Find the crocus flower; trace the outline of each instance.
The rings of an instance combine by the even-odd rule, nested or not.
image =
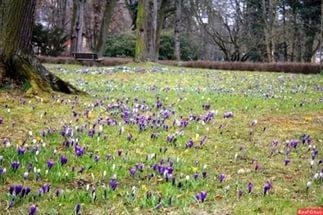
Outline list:
[[[135,165],[137,170],[142,171],[143,171],[144,165],[145,164],[139,163]]]
[[[26,152],[26,148],[22,146],[19,146],[17,150],[18,155],[22,155]]]
[[[188,142],[186,144],[186,148],[192,148],[194,143],[191,137]]]
[[[15,171],[19,168],[20,164],[20,162],[18,161],[13,161],[11,164],[12,169]]]
[[[193,176],[194,179],[197,180],[199,176],[198,173],[195,173]]]
[[[195,195],[196,200],[201,203],[202,203],[206,200],[207,194],[205,191],[201,191],[201,192]]]
[[[114,190],[113,191],[117,188],[118,184],[117,179],[114,177],[110,179],[109,183],[110,189]]]
[[[75,153],[78,157],[81,157],[84,153],[84,147],[78,146],[80,145],[75,145],[74,149]]]
[[[219,175],[218,178],[220,182],[223,182],[225,179],[225,175],[223,173]]]
[[[94,161],[97,162],[100,160],[100,156],[99,155],[95,155],[94,157]]]
[[[290,159],[286,158],[285,158],[284,162],[286,167],[290,162]]]
[[[67,157],[63,155],[60,157],[60,159],[61,165],[65,165],[67,162]]]
[[[3,124],[3,120],[4,121],[2,117],[0,117],[0,125]]]
[[[268,181],[267,181],[264,186],[263,188],[264,192],[264,195],[269,194],[267,193],[271,190],[269,189],[272,189],[272,184]]]
[[[23,187],[23,185],[19,184],[20,185],[16,185],[14,188],[14,193],[17,195],[22,191]]]
[[[224,114],[224,118],[233,118],[234,114],[233,116],[233,112],[225,112]]]
[[[75,213],[76,215],[80,215],[81,214],[80,210],[81,212],[81,205],[79,204],[78,203],[75,207]]]
[[[45,184],[40,188],[42,189],[42,193],[46,193],[50,191],[50,184]]]
[[[32,204],[29,209],[29,215],[36,215],[37,213],[37,206],[33,204]]]
[[[129,172],[131,176],[134,176],[137,170],[135,167],[133,167],[129,169]]]
[[[53,160],[49,160],[48,159],[47,164],[48,169],[51,169],[54,165],[54,161]]]
[[[6,168],[4,168],[0,167],[0,176],[6,173]]]

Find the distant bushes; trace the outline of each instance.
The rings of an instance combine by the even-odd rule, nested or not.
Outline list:
[[[35,50],[37,54],[40,54],[50,56],[58,56],[65,51],[66,46],[65,44],[68,38],[69,37],[65,34],[63,29],[56,27],[49,28],[49,29],[44,27],[43,25],[38,23],[39,24],[36,24],[33,30],[32,43]]]
[[[116,36],[109,38],[107,43],[106,46],[106,50],[104,54],[104,56],[113,57],[134,57],[135,51],[135,45],[136,39],[134,35],[128,34],[124,34],[122,35]]]
[[[201,68],[214,69],[225,70],[248,71],[264,71],[279,72],[292,73],[313,74],[318,74],[322,71],[319,64],[305,63],[262,63],[240,62],[228,62],[206,61],[190,61],[188,62],[181,62],[179,66],[194,68]],[[170,65],[178,65],[177,62],[166,61],[164,62],[160,62]]]
[[[116,36],[109,38],[109,39],[106,45],[106,50],[104,56],[113,57],[134,57],[135,51],[135,47],[136,39],[134,35],[130,34],[124,34]],[[160,39],[160,43],[159,58],[161,60],[175,60],[174,51],[174,39],[172,35],[162,35]],[[198,56],[195,51],[197,48],[197,44],[188,37],[183,35],[181,39],[181,59],[185,61],[192,60],[196,60]]]

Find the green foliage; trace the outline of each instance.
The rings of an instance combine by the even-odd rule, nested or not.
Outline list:
[[[55,27],[48,29],[44,28],[41,24],[38,23],[34,28],[33,34],[32,43],[35,49],[37,49],[37,52],[43,55],[56,56],[60,55],[65,49],[66,47],[65,43],[67,40],[68,36],[65,34],[63,29],[56,27]]]
[[[135,36],[134,36],[130,34],[124,34],[122,35],[116,36],[109,39],[107,43],[107,47],[104,56],[113,57],[126,57],[124,56],[130,57],[134,57],[135,51]]]
[[[128,34],[122,34],[124,35],[115,36],[110,38],[107,43],[107,47],[104,55],[110,57],[135,57],[135,47],[136,39],[134,35]],[[162,60],[175,60],[174,51],[174,36],[165,34],[161,36],[160,40],[159,59]],[[186,35],[181,36],[181,59],[185,61],[192,60],[197,60],[198,57],[196,52],[193,50],[197,50],[197,45],[194,40],[193,40]]]
[[[191,39],[188,35],[182,35],[180,39],[180,42],[181,60],[187,61],[190,60],[197,60],[198,58],[197,53],[194,51],[198,49],[198,47],[195,41]],[[160,40],[160,44],[159,57],[162,60],[173,60],[175,59],[174,52],[174,39],[173,35],[162,35]]]

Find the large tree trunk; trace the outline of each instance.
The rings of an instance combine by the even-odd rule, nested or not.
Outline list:
[[[73,0],[72,14],[71,23],[70,41],[70,52],[71,56],[75,51],[76,53],[76,42],[77,34],[76,30],[77,26],[77,16],[78,0]]]
[[[84,9],[86,0],[79,0],[78,8],[77,13],[77,25],[76,30],[77,34],[76,41],[76,52],[81,52],[82,50],[84,27]]]
[[[180,0],[176,0],[175,4],[176,6],[176,14],[174,30],[174,35],[175,47],[174,51],[175,59],[178,61],[180,61],[181,56],[180,49],[180,41],[181,17],[181,13],[182,1]]]
[[[136,62],[140,62],[145,61],[146,50],[145,37],[146,32],[145,25],[146,16],[147,16],[145,9],[145,0],[138,0],[138,5],[136,21],[136,36],[135,55],[135,60]]]
[[[160,7],[158,11],[157,21],[156,38],[156,48],[155,52],[156,58],[157,59],[159,58],[159,54],[160,42],[161,31],[163,27],[164,22],[166,15],[166,11],[167,7],[169,4],[170,3],[169,0],[161,0]]]
[[[36,0],[20,1],[22,0],[0,0],[0,75],[0,85],[2,85],[8,78],[16,83],[28,83],[31,87],[29,93],[39,93],[43,91],[51,92],[52,90],[67,93],[79,93],[81,92],[69,84],[63,81],[51,73],[44,67],[39,62],[33,54],[32,50],[31,41],[34,19],[34,15]]]
[[[102,56],[106,46],[108,32],[112,17],[113,13],[117,0],[106,0],[104,13],[101,25],[98,41],[96,45],[95,51],[96,51],[99,57],[101,57]]]
[[[136,37],[135,60],[136,62],[151,61],[157,61],[156,48],[156,41],[157,35],[156,37],[157,27],[157,0],[139,0],[138,3],[137,19],[136,24],[137,28],[136,33]]]

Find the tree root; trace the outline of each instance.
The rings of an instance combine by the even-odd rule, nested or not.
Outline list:
[[[10,59],[10,63],[5,64],[6,68],[7,75],[9,75],[13,80],[18,79],[23,81],[28,82],[31,87],[28,89],[27,94],[37,94],[45,92],[48,93],[52,93],[53,91],[58,92],[66,93],[67,94],[86,95],[86,93],[80,90],[73,86],[69,83],[64,81],[52,73],[47,70],[34,56],[23,57],[19,55],[15,55]]]

